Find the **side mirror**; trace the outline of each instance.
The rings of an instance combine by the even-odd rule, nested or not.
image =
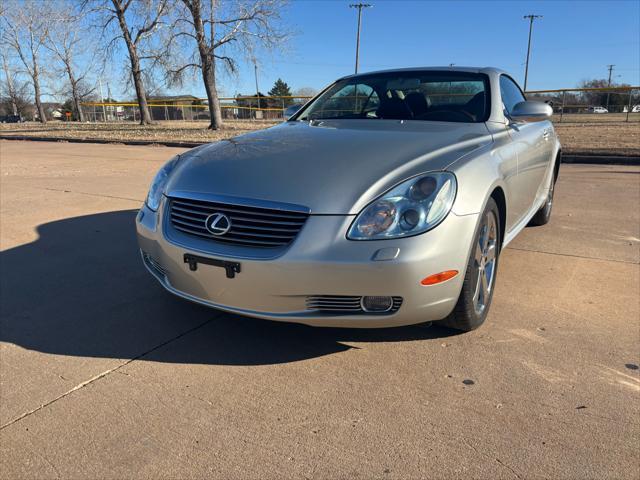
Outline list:
[[[550,119],[553,114],[553,108],[546,103],[534,101],[524,101],[516,104],[513,108],[509,116],[510,119],[516,123],[526,123],[543,121]]]
[[[284,118],[284,121],[288,121],[294,114],[298,112],[303,105],[304,104],[295,104],[290,106],[285,109],[283,114]]]

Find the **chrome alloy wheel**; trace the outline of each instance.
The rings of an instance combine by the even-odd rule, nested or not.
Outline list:
[[[488,304],[490,299],[494,281],[498,243],[497,221],[494,212],[488,210],[483,217],[479,238],[475,248],[474,260],[474,265],[477,276],[476,285],[473,297],[473,303],[475,311],[477,315],[482,315]]]

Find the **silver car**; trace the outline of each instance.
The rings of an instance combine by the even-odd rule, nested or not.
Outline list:
[[[494,68],[442,68],[403,69],[348,76],[335,81],[281,125],[190,150],[170,160],[157,174],[137,219],[137,231],[143,264],[167,290],[183,298],[225,311],[266,319],[335,327],[387,327],[435,321],[466,332],[480,326],[487,316],[492,299],[501,250],[527,225],[542,225],[549,221],[560,160],[560,145],[550,121],[551,106],[527,100],[511,76]]]

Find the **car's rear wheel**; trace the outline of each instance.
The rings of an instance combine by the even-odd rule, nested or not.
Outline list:
[[[490,306],[493,294],[501,244],[500,231],[500,217],[497,205],[494,200],[490,198],[481,217],[475,236],[468,263],[461,293],[453,312],[441,324],[458,330],[469,331],[478,328],[486,319]]]
[[[556,178],[552,177],[550,186],[548,191],[548,195],[546,200],[544,204],[532,218],[529,222],[528,226],[540,226],[544,225],[548,223],[551,217],[555,187],[555,179]]]

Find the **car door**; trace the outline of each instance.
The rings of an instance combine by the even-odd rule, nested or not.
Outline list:
[[[536,202],[537,194],[545,175],[549,161],[549,149],[551,130],[550,121],[540,122],[510,124],[506,127],[511,138],[515,153],[517,157],[517,174],[512,184],[510,205],[515,209],[516,224],[524,218],[530,211]],[[500,76],[500,88],[506,116],[510,114],[516,104],[526,100],[518,85],[509,76],[504,75]]]

